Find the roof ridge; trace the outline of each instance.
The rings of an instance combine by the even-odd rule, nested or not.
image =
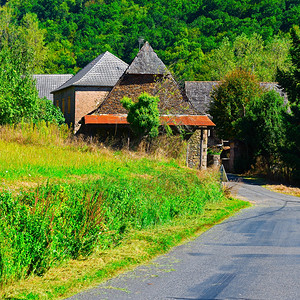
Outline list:
[[[74,76],[77,76],[78,74],[78,78],[81,72],[85,75],[82,76],[71,85],[76,85],[74,84],[78,83],[84,79],[91,71],[104,56],[106,52],[104,52],[99,55],[89,63],[81,70]],[[85,73],[82,72],[83,71],[85,71]],[[88,68],[91,67],[90,69]]]
[[[74,82],[73,86],[76,83],[80,83],[78,82],[83,81],[84,77],[85,79],[86,77],[95,67],[102,59],[105,56],[106,52],[103,53],[98,56],[87,65],[86,67],[90,67],[91,65],[91,68],[82,76],[75,82]],[[79,73],[78,71],[77,75]]]
[[[124,63],[128,65],[128,64],[118,57],[112,53],[108,51],[105,51],[105,53],[110,54],[108,55],[112,56],[119,61],[119,62]]]
[[[185,83],[218,83],[223,81],[221,80],[207,81],[196,80],[194,81],[185,81]]]
[[[108,51],[104,51],[106,52],[102,53],[102,57],[100,54],[97,58],[99,58],[97,62],[93,64],[93,65],[89,71],[77,81],[75,82],[79,84],[80,82],[84,81],[87,76],[92,73],[94,69],[98,67],[100,64],[104,64],[105,63],[104,58],[107,57],[107,58],[112,57],[110,58],[119,60],[120,63],[124,63],[124,61],[123,61],[117,57],[113,54]],[[90,64],[91,64],[95,61],[93,60]]]
[[[33,74],[33,76],[61,76],[72,75],[74,75],[70,73],[68,74]]]
[[[165,65],[162,61],[158,56],[151,46],[147,40],[145,43],[133,60],[129,66],[126,71],[127,74],[135,74],[140,75],[144,74],[159,75],[165,75],[170,73]]]
[[[99,55],[65,83],[52,92],[55,92],[73,86],[114,86],[117,80],[120,76],[127,68],[128,64],[108,51],[106,51]]]

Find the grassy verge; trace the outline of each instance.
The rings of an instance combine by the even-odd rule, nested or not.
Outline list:
[[[293,187],[281,184],[268,184],[264,185],[265,188],[271,191],[282,193],[288,195],[290,195],[300,197],[300,188],[296,187]]]
[[[295,186],[288,185],[272,181],[265,178],[259,177],[245,177],[243,178],[254,182],[257,184],[258,184],[271,191],[284,194],[293,196],[300,197],[300,188]]]
[[[93,287],[103,281],[120,273],[131,269],[139,264],[147,262],[151,259],[160,254],[165,253],[171,248],[183,242],[200,234],[219,222],[235,213],[239,210],[248,206],[250,203],[234,199],[224,199],[220,202],[207,204],[202,214],[179,219],[173,221],[161,226],[157,226],[144,230],[131,230],[118,246],[104,251],[98,250],[86,259],[72,260],[58,267],[50,269],[43,277],[34,276],[18,282],[4,289],[0,295],[4,298],[31,299],[62,299],[89,287]]]
[[[136,265],[145,262],[187,239],[203,231],[242,208],[248,206],[245,202],[226,198],[218,181],[218,174],[211,172],[201,172],[183,167],[175,160],[160,156],[160,158],[129,152],[113,152],[100,145],[69,141],[55,128],[44,126],[40,130],[26,125],[24,128],[0,128],[0,274],[1,298],[20,299],[56,299],[63,298],[91,285],[96,284]]]

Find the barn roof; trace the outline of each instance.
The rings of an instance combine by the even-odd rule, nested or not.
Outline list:
[[[221,83],[221,81],[185,81],[185,90],[186,94],[193,106],[199,114],[205,115],[209,115],[209,110],[210,104],[212,100],[210,95],[214,87]],[[268,90],[274,90],[280,94],[284,99],[285,103],[287,103],[287,95],[280,88],[277,83],[273,82],[260,82],[260,86],[265,88]]]
[[[129,67],[126,71],[127,74],[134,74],[163,75],[169,73],[165,65],[164,64],[154,51],[153,49],[147,41],[140,50]]]
[[[146,42],[133,61],[110,92],[106,99],[101,104],[93,113],[98,115],[105,114],[126,114],[127,110],[121,105],[120,100],[125,96],[130,97],[133,101],[137,101],[138,98],[144,91],[150,95],[159,97],[158,107],[161,114],[197,115],[197,113],[186,96],[172,76],[167,70],[165,66],[151,47],[148,42]]]
[[[186,94],[192,104],[199,114],[202,114],[207,115],[209,110],[209,106],[211,101],[210,94],[214,86],[218,85],[221,82],[217,81],[186,81],[185,84],[185,88]]]
[[[269,90],[273,90],[279,93],[281,97],[285,98],[284,99],[284,103],[286,104],[288,103],[288,99],[287,94],[288,93],[284,92],[283,88],[281,88],[277,82],[260,82],[260,86],[265,88]]]
[[[107,51],[97,57],[91,62],[81,70],[73,77],[58,88],[52,92],[55,92],[67,88],[71,86],[98,86],[113,87],[127,68],[128,64],[123,61],[112,54]]]
[[[50,92],[57,88],[63,84],[73,76],[72,74],[34,74],[33,77],[36,81],[36,87],[38,91],[40,99],[41,98],[45,97],[48,99],[52,101],[53,101],[53,96]]]
[[[194,126],[203,127],[212,127],[216,125],[206,116],[194,115],[161,115],[160,118],[160,123],[162,124],[175,125],[179,126],[180,125]],[[96,125],[107,124],[117,124],[119,125],[124,124],[128,124],[127,119],[127,114],[103,114],[101,115],[86,115],[84,118],[85,124],[92,124]]]

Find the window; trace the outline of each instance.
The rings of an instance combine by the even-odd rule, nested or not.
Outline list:
[[[71,111],[71,99],[69,95],[68,100],[68,112],[70,115]]]
[[[56,107],[59,108],[59,100],[57,98],[56,103]]]
[[[65,100],[63,97],[62,102],[62,112],[65,113]]]

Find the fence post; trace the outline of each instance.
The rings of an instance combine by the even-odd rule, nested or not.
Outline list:
[[[223,182],[228,182],[228,180],[226,172],[224,167],[223,164],[221,164],[220,169],[220,180],[221,184]]]

